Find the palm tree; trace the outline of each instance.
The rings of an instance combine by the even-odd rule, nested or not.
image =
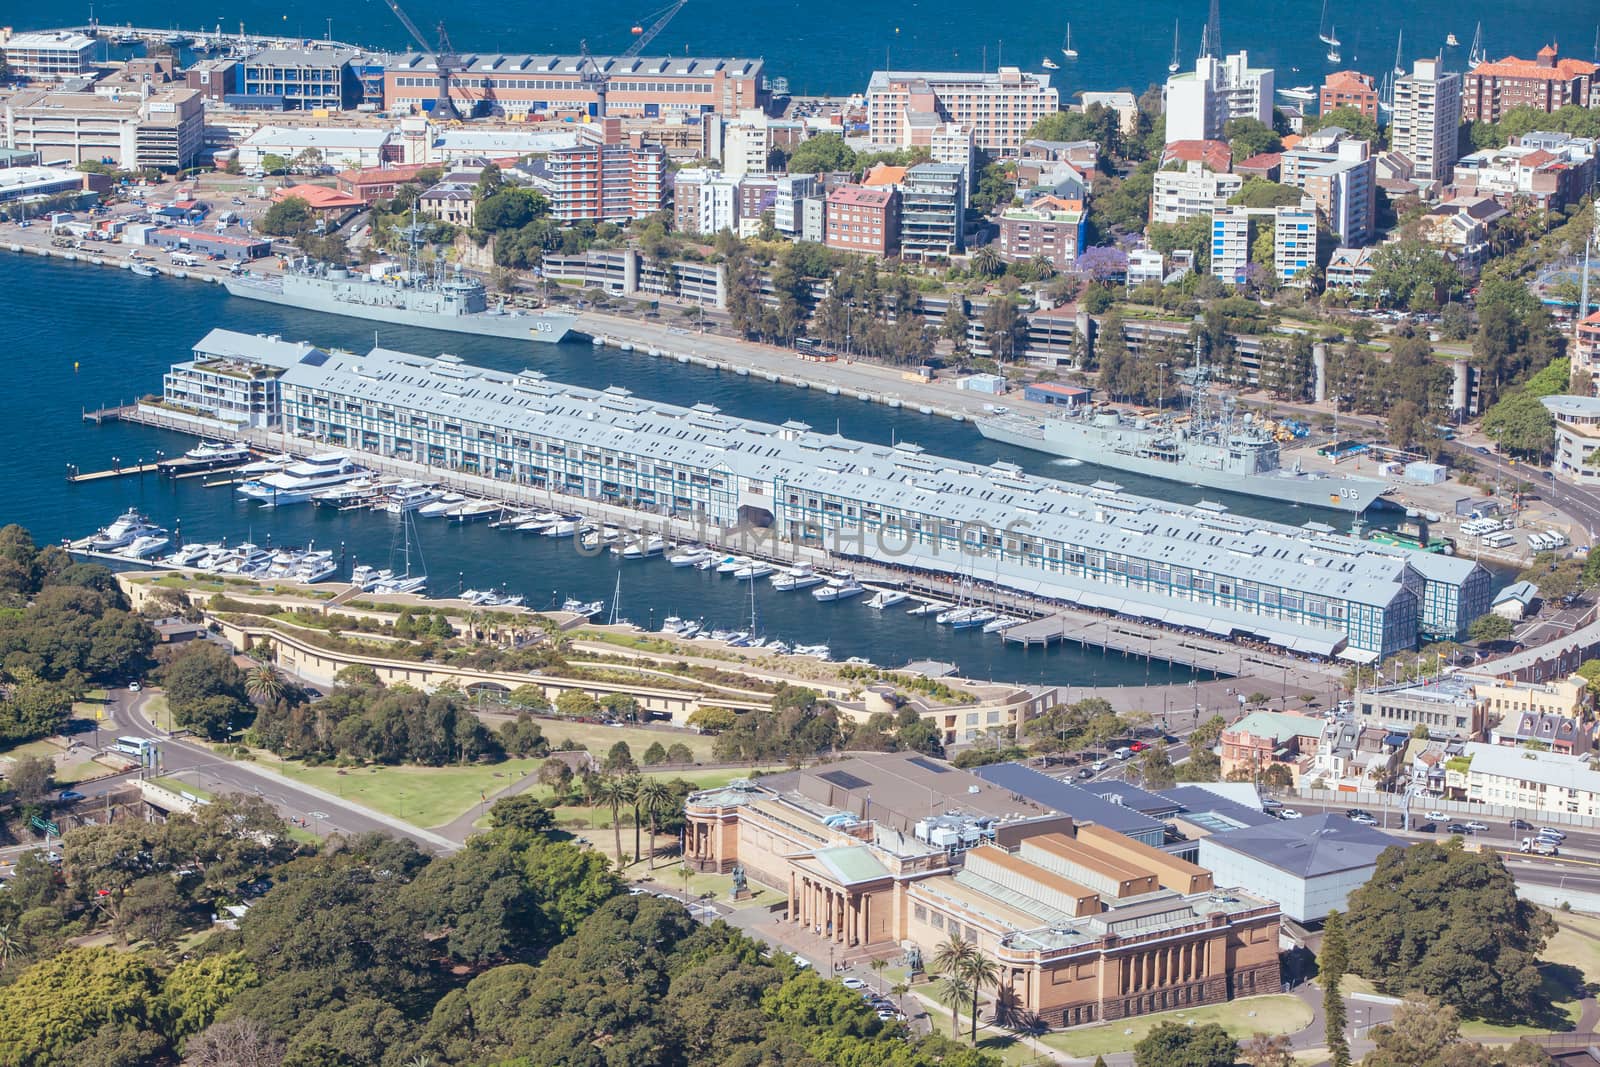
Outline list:
[[[978,954],[975,946],[952,933],[949,938],[936,949],[931,962],[933,972],[940,976],[937,995],[941,1001],[952,1008],[952,1038],[958,1033],[960,1007],[968,1000],[968,971]],[[950,999],[953,991],[956,999]]]
[[[893,985],[890,989],[890,993],[894,997],[902,1015],[906,1015],[904,997],[910,990],[910,985],[904,980]]]
[[[959,1018],[961,1010],[967,1000],[967,988],[965,980],[953,975],[941,977],[938,981],[936,991],[936,998],[951,1010],[952,1018],[952,1039],[957,1038],[959,1031]]]
[[[971,1041],[976,1046],[976,1032],[978,1024],[980,992],[984,986],[997,985],[1000,975],[998,965],[991,959],[974,949],[972,957],[965,966],[963,974],[971,989]]]
[[[245,678],[245,688],[249,696],[261,703],[272,703],[281,696],[285,688],[283,680],[271,663],[262,662],[248,671]]]
[[[5,970],[13,958],[21,954],[24,947],[23,942],[12,933],[12,924],[0,926],[0,971]]]
[[[1046,281],[1053,277],[1056,272],[1055,264],[1051,257],[1042,253],[1032,257],[1029,264],[1031,273],[1037,281]]]
[[[987,278],[995,277],[1004,272],[1005,264],[998,252],[993,246],[985,246],[976,250],[972,256],[970,263],[972,271],[979,276]]]
[[[616,860],[619,871],[624,867],[620,831],[620,814],[624,805],[631,803],[638,787],[638,777],[630,775],[604,776],[598,784],[597,795],[600,802],[611,808]]]
[[[658,778],[649,778],[644,781],[638,792],[638,800],[649,819],[651,844],[650,869],[655,869],[657,825],[659,816],[674,805],[676,798],[674,792],[665,782]]]

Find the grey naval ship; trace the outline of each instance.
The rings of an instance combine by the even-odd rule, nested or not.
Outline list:
[[[1133,415],[1106,407],[1049,408],[1037,414],[1002,409],[974,421],[983,437],[1041,452],[1137,474],[1219,490],[1356,513],[1365,512],[1389,487],[1384,480],[1282,467],[1278,441],[1262,427],[1237,415],[1229,397],[1214,405],[1208,403],[1204,374],[1195,377],[1190,409],[1174,417]]]
[[[224,280],[226,291],[235,296],[314,311],[452,332],[554,343],[563,340],[573,325],[575,314],[552,310],[525,311],[490,305],[487,290],[481,282],[460,273],[404,271],[375,275],[358,273],[345,268],[307,262],[291,266],[280,275],[244,276]]]

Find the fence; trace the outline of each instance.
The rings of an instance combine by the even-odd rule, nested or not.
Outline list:
[[[1307,784],[1285,794],[1330,805],[1344,803],[1354,807],[1393,808],[1396,816],[1408,809],[1414,816],[1433,810],[1440,811],[1453,821],[1456,816],[1466,819],[1505,819],[1521,818],[1543,825],[1563,826],[1576,829],[1600,829],[1600,819],[1580,815],[1474,802],[1412,798],[1409,804],[1402,803],[1406,798],[1399,794],[1364,791],[1342,791],[1313,788]]]

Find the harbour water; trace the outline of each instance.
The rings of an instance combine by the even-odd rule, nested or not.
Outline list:
[[[771,1],[695,0],[682,10],[648,50],[649,54],[762,57],[770,75],[786,77],[795,93],[860,93],[872,70],[993,70],[999,62],[1041,72],[1045,56],[1062,65],[1052,76],[1066,103],[1076,91],[1130,88],[1136,93],[1166,77],[1175,20],[1179,23],[1180,62],[1192,69],[1208,7],[1206,0],[1150,0],[1132,13],[1118,5],[1066,7],[1043,0],[1020,0],[998,19],[962,0],[913,0],[908,4],[865,5],[826,0],[802,8]],[[1535,11],[1515,13],[1500,0],[1415,0],[1406,4],[1374,4],[1359,0],[1328,0],[1327,17],[1343,43],[1341,63],[1330,64],[1318,36],[1321,0],[1222,0],[1222,47],[1249,50],[1253,64],[1277,67],[1279,87],[1320,83],[1326,71],[1353,67],[1379,74],[1393,62],[1397,35],[1404,31],[1405,61],[1442,52],[1449,69],[1461,69],[1477,22],[1484,23],[1484,44],[1490,55],[1532,55],[1551,40],[1561,43],[1563,53],[1588,60],[1600,16],[1592,0],[1548,0]],[[538,20],[521,19],[523,8],[493,0],[467,0],[449,5],[408,0],[405,6],[418,25],[431,28],[442,17],[458,50],[575,54],[583,38],[596,54],[616,53],[632,43],[629,30],[662,4],[619,1],[541,8]],[[378,2],[331,8],[301,0],[220,6],[199,0],[101,0],[92,10],[102,24],[237,30],[312,38],[332,37],[381,49],[408,50],[414,46],[387,8]],[[31,29],[41,22],[88,22],[87,3],[50,10],[0,4],[0,23]],[[1069,20],[1079,59],[1065,61],[1060,50]],[[1453,31],[1461,46],[1447,50],[1444,37]]]
[[[133,505],[189,540],[316,545],[380,567],[398,563],[398,519],[364,511],[338,512],[306,506],[267,510],[237,502],[231,491],[149,475],[66,485],[67,463],[87,471],[177,456],[194,439],[126,424],[84,424],[80,413],[159,391],[162,373],[214,325],[360,350],[374,343],[424,353],[451,351],[470,361],[514,371],[531,365],[558,379],[594,387],[624,385],[640,395],[677,403],[710,402],[735,415],[775,421],[796,418],[866,440],[913,440],[931,452],[984,461],[1006,458],[1040,474],[1077,481],[1116,477],[1131,491],[1197,501],[1201,490],[1134,478],[1090,466],[1065,467],[1047,457],[983,440],[969,425],[881,406],[578,343],[544,346],[384,326],[375,333],[357,321],[230,298],[220,287],[167,279],[138,279],[124,273],[29,257],[0,254],[0,286],[12,308],[40,308],[41,313],[13,316],[9,324],[10,358],[0,364],[0,386],[8,399],[0,455],[7,491],[4,519],[28,525],[41,541],[83,536]],[[956,632],[898,610],[876,613],[857,600],[827,606],[802,593],[778,594],[762,584],[756,605],[766,632],[794,643],[829,643],[837,659],[855,655],[896,666],[918,657],[954,662],[970,676],[1077,685],[1188,679],[1184,671],[1070,647],[1025,651],[973,631]],[[568,542],[422,519],[417,527],[434,594],[504,586],[538,608],[572,595],[587,600],[611,597],[620,567],[610,556],[581,557]],[[748,621],[750,609],[746,585],[655,560],[622,564],[622,615],[644,625],[673,613],[731,627]],[[1225,500],[1236,511],[1272,520],[1341,522],[1337,513],[1241,497]]]

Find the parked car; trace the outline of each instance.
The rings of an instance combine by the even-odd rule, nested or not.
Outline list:
[[[1353,820],[1359,818],[1366,813],[1360,809],[1353,808],[1345,810],[1345,816],[1348,818]]]
[[[1085,780],[1093,778],[1096,771],[1094,767],[1086,767],[1081,769],[1077,773],[1077,778]]]
[[[1537,831],[1537,836],[1553,840],[1559,842],[1565,840],[1567,835],[1563,832],[1549,827],[1540,827]]]
[[[1476,832],[1484,832],[1489,830],[1489,826],[1484,823],[1476,821],[1469,821],[1464,824],[1469,830]]]
[[[1426,818],[1433,821],[1443,821],[1447,818],[1445,814],[1436,810],[1426,812]]]
[[[1277,813],[1280,819],[1290,820],[1302,818],[1302,814],[1296,810],[1291,808],[1284,808]]]
[[[1378,824],[1378,819],[1370,814],[1365,812],[1360,812],[1350,817],[1353,822],[1363,825],[1374,826]]]
[[[65,790],[59,794],[58,801],[65,803],[70,803],[85,799],[85,794],[74,790]]]
[[[1141,741],[1134,741],[1128,748],[1134,753],[1139,753],[1150,747]]]
[[[842,983],[846,989],[859,990],[865,988],[865,983],[862,979],[851,976],[842,979]]]
[[[1516,818],[1509,821],[1509,828],[1514,831],[1526,830],[1530,831],[1534,829],[1533,824],[1520,818]]]
[[[1091,770],[1096,773],[1105,771],[1109,765],[1106,760],[1100,760],[1091,765]]]
[[[1452,822],[1446,826],[1446,832],[1452,834],[1460,834],[1464,835],[1472,832],[1469,827],[1464,824]]]

